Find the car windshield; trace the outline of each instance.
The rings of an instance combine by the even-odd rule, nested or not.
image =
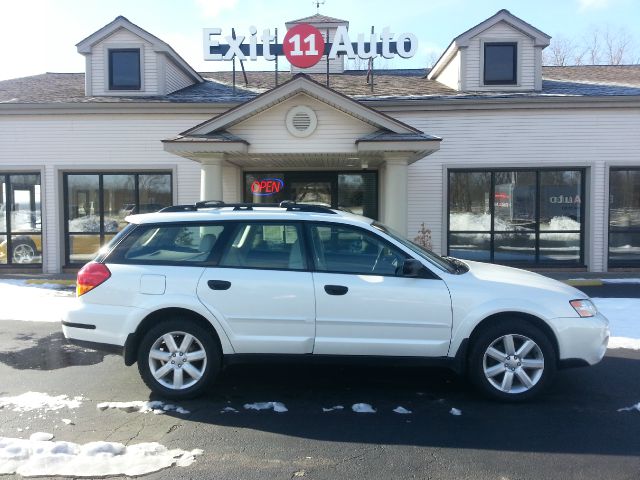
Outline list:
[[[375,228],[385,233],[403,245],[410,249],[419,256],[434,264],[440,268],[450,273],[461,273],[460,268],[456,261],[441,256],[411,241],[395,230],[379,222],[375,221],[370,224]]]

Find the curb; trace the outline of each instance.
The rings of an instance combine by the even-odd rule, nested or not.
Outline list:
[[[603,281],[599,279],[572,279],[568,280],[564,280],[563,283],[576,287],[577,286],[603,286]]]

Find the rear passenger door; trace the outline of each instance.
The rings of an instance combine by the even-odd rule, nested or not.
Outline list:
[[[299,354],[312,352],[315,333],[315,307],[312,277],[307,264],[302,229],[298,223],[278,222],[257,222],[237,222],[226,237],[228,239],[218,258],[213,260],[216,266],[206,268],[198,286],[198,297],[223,325],[236,353],[280,353]]]

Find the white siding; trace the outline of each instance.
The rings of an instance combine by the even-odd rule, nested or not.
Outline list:
[[[633,133],[640,131],[640,115],[634,110],[603,108],[578,110],[560,109],[509,111],[480,111],[436,112],[419,114],[406,112],[388,112],[393,116],[429,133],[443,137],[441,150],[409,166],[409,194],[408,231],[410,238],[415,237],[422,221],[432,230],[434,250],[443,254],[446,250],[446,170],[450,168],[475,167],[481,169],[492,168],[585,167],[587,171],[588,191],[591,195],[585,206],[587,216],[586,249],[589,254],[586,261],[591,271],[603,271],[606,267],[606,227],[607,223],[606,174],[609,165],[627,165],[640,166],[640,136]]]
[[[291,65],[291,73],[295,74],[298,73],[305,73],[309,74],[314,73],[326,73],[327,56],[323,55],[319,62],[315,65],[309,68],[303,69]],[[345,68],[344,65],[347,58],[340,56],[337,58],[329,61],[329,67],[330,73],[343,73]],[[322,24],[311,24],[320,30],[325,41],[327,43],[326,36],[327,38],[327,28],[322,28]],[[328,43],[332,43],[337,29],[332,27],[328,32],[329,39]]]
[[[459,91],[460,89],[461,57],[461,53],[459,50],[452,59],[437,77],[437,81],[455,90]]]
[[[536,72],[535,63],[535,49],[533,39],[503,22],[499,22],[472,39],[467,49],[464,68],[465,84],[465,90],[471,91],[478,90],[534,90],[536,86],[535,77]],[[484,87],[482,73],[483,55],[483,42],[518,42],[518,76],[519,84],[515,86],[498,85]]]
[[[243,122],[228,129],[231,133],[247,140],[250,144],[249,153],[279,153],[338,152],[357,153],[355,139],[378,130],[371,125],[361,121],[308,96],[303,94],[299,94]],[[306,138],[297,138],[290,134],[286,128],[285,117],[290,108],[297,105],[305,105],[311,108],[316,114],[318,122],[316,131]]]
[[[166,86],[165,93],[168,94],[187,87],[196,83],[175,65],[169,58],[165,58],[165,73],[166,77],[165,84]]]
[[[22,168],[31,171],[43,171],[42,184],[44,268],[45,272],[59,272],[63,246],[62,204],[62,171],[93,170],[97,171],[122,170],[134,172],[144,170],[165,170],[174,172],[174,200],[178,203],[193,203],[199,199],[200,187],[200,168],[198,163],[164,152],[161,141],[209,118],[209,115],[106,115],[0,116],[0,170]]]
[[[127,30],[123,29],[119,29],[111,35],[92,47],[91,56],[91,63],[92,95],[122,95],[122,92],[108,91],[108,61],[107,48],[137,48],[141,47],[141,60],[143,64],[141,82],[142,80],[142,89],[138,94],[151,95],[160,94],[159,90],[157,58],[157,54],[153,50],[151,44]]]

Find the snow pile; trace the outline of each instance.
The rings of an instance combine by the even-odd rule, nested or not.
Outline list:
[[[53,289],[32,287],[28,286],[24,280],[1,280],[0,285],[0,303],[3,307],[0,311],[0,320],[40,321],[45,322],[59,322],[66,311],[72,308],[76,300],[73,292],[61,292]]]
[[[540,230],[542,231],[546,230],[557,231],[580,231],[580,223],[572,218],[564,216],[557,217],[553,217],[548,223],[540,222]]]
[[[352,405],[352,410],[357,413],[376,413],[376,411],[370,404],[364,403],[359,403]]]
[[[635,410],[639,412],[640,412],[640,402],[636,404],[631,406],[632,407],[621,408],[617,410],[618,412],[627,411],[631,411]]]
[[[258,402],[244,405],[244,409],[249,410],[262,410],[273,409],[273,411],[280,413],[289,411],[284,404],[280,402],[275,402]]]
[[[44,441],[32,439],[27,440],[14,438],[0,437],[0,474],[18,474],[25,477],[46,476],[100,477],[118,475],[137,476],[161,470],[174,465],[185,467],[191,465],[195,460],[195,456],[202,454],[202,450],[185,451],[180,449],[169,450],[159,443],[144,443],[128,446],[119,443],[107,442],[91,442],[83,445],[64,441]]]
[[[109,409],[117,409],[122,410],[128,413],[134,412],[143,413],[163,414],[166,412],[174,411],[180,414],[190,414],[190,411],[176,405],[171,404],[167,404],[161,401],[132,401],[130,402],[102,402],[97,405],[97,409],[103,411]]]
[[[36,432],[32,434],[31,433],[29,440],[34,441],[48,441],[52,439],[54,437],[53,434],[44,432]]]
[[[490,230],[491,220],[490,214],[457,213],[450,213],[450,231],[486,231]]]
[[[410,414],[413,412],[401,406],[398,406],[392,411],[399,414]]]
[[[451,415],[458,416],[462,415],[462,411],[456,408],[451,408],[450,412],[449,412]]]
[[[640,299],[632,298],[592,298],[593,302],[601,313],[609,320],[611,335],[608,348],[617,348],[640,349]]]
[[[46,411],[53,411],[65,408],[72,409],[78,408],[84,398],[80,396],[70,398],[66,395],[52,396],[45,393],[35,392],[28,392],[26,393],[12,397],[0,397],[0,409],[13,407],[12,410],[16,412],[24,412],[42,409]]]
[[[344,406],[340,405],[338,405],[328,408],[322,408],[323,412],[329,412],[333,411],[342,410],[344,409]]]

